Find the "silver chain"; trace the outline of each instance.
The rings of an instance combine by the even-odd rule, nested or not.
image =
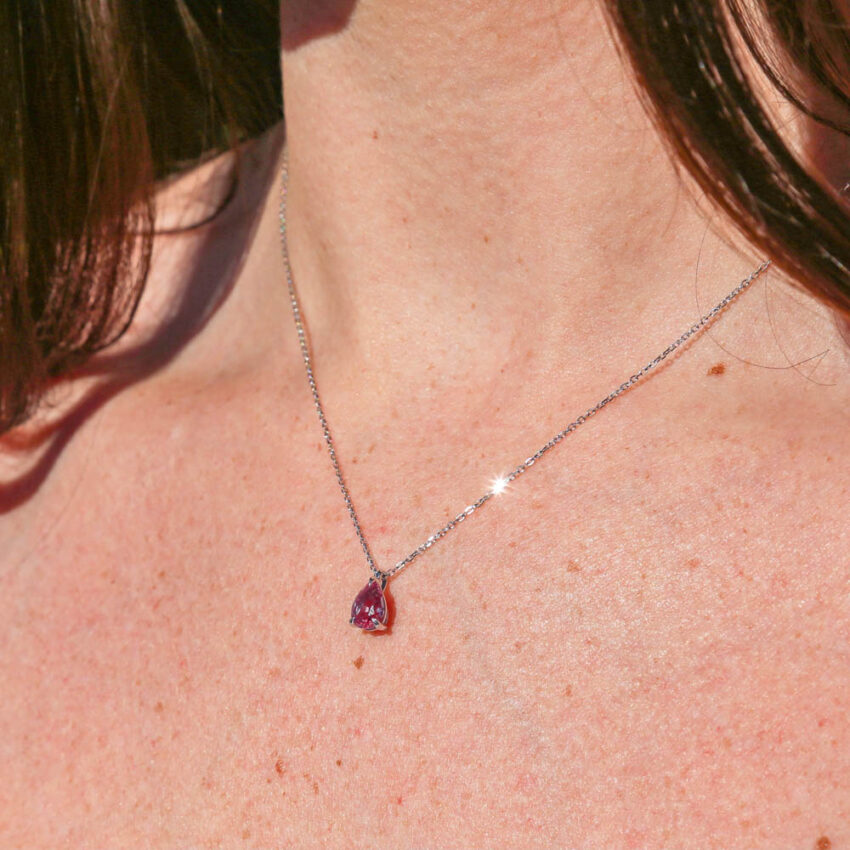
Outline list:
[[[314,375],[299,303],[296,294],[287,243],[286,211],[288,182],[288,152],[284,157],[280,210],[280,231],[287,284],[300,347],[314,403],[339,486],[347,508],[371,571],[378,581],[386,581],[432,546],[498,493],[490,490],[464,509],[389,570],[380,570],[376,566],[341,471]],[[746,289],[770,264],[769,260],[762,263],[755,271],[742,281],[725,297],[658,355],[602,399],[571,422],[544,445],[500,480],[502,487],[515,480],[566,437],[612,401],[625,392],[668,357],[690,338],[704,327],[732,301]]]

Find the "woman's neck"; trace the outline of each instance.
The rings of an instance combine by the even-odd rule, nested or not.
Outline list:
[[[508,353],[531,350],[544,371],[573,354],[586,361],[619,353],[610,366],[620,366],[624,347],[638,359],[665,345],[696,313],[694,272],[706,232],[706,221],[684,197],[673,168],[645,114],[595,0],[558,4],[550,0],[482,0],[418,2],[411,0],[359,0],[347,16],[335,4],[285,0],[283,68],[290,167],[290,242],[295,272],[315,337],[332,336],[346,352],[404,369],[404,358],[432,363],[443,372],[473,352],[486,371]],[[727,250],[717,262],[719,240],[710,236],[714,263],[700,269],[701,307],[730,290],[750,264]],[[306,7],[336,7],[312,13]]]

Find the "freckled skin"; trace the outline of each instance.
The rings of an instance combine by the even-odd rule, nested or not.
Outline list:
[[[393,847],[604,848],[735,850],[850,846],[847,809],[850,748],[846,648],[850,643],[846,566],[846,394],[828,396],[784,373],[737,366],[708,394],[704,378],[719,354],[705,338],[655,378],[621,398],[391,582],[392,630],[364,635],[347,624],[351,602],[367,575],[315,421],[294,339],[281,331],[287,305],[269,254],[247,259],[233,294],[176,363],[112,399],[78,430],[41,491],[1,527],[0,846],[42,850],[66,847],[230,847],[248,832],[253,846],[307,848]],[[530,329],[526,329],[480,383],[457,374],[464,357],[422,357],[409,337],[388,365],[415,371],[356,379],[340,368],[354,355],[324,358],[320,373],[345,472],[376,556],[383,565],[405,554],[498,474],[547,439],[579,399],[599,399],[602,365],[587,351],[565,370],[529,374]],[[272,198],[262,233],[274,245],[276,208]],[[417,394],[431,365],[432,395]],[[475,318],[492,309],[482,288]],[[521,243],[528,264],[538,247]]]
[[[845,803],[850,741],[842,648],[850,634],[838,539],[843,520],[826,510],[806,517],[799,505],[837,504],[840,484],[817,439],[806,438],[793,482],[775,483],[777,431],[726,422],[720,434],[707,433],[692,399],[680,395],[706,366],[696,361],[660,406],[649,392],[607,430],[605,456],[593,453],[601,432],[577,435],[567,454],[540,468],[391,583],[396,606],[391,636],[361,635],[346,623],[351,599],[364,577],[356,546],[331,486],[305,497],[309,484],[329,472],[325,455],[311,448],[310,429],[288,431],[252,457],[234,454],[239,436],[281,416],[275,409],[259,410],[251,386],[227,390],[233,434],[223,432],[213,413],[224,407],[220,386],[199,390],[171,416],[186,422],[186,440],[174,449],[194,471],[181,490],[151,458],[173,423],[141,415],[153,399],[127,399],[108,412],[101,448],[112,466],[101,486],[77,489],[77,511],[55,540],[7,580],[0,614],[19,638],[7,641],[5,702],[0,708],[4,742],[16,755],[0,807],[14,843],[31,848],[60,847],[59,830],[71,827],[91,846],[202,846],[218,834],[237,839],[247,827],[258,846],[350,846],[356,837],[346,825],[368,823],[370,834],[388,846],[483,847],[496,816],[508,847],[605,846],[780,849],[789,831],[798,846],[836,847],[850,838],[836,814]],[[418,533],[405,517],[439,515],[446,485],[403,487],[417,472],[403,463],[426,446],[419,438],[355,483],[368,523],[388,528],[382,544],[400,551]],[[431,449],[444,469],[469,448],[458,442]],[[703,435],[683,470],[681,432]],[[656,436],[634,452],[636,422]],[[662,489],[633,472],[650,466]]]

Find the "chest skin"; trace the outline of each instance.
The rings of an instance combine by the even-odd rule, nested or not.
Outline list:
[[[264,382],[233,380],[202,388],[146,385],[116,400],[82,427],[36,498],[5,520],[17,529],[4,560],[0,598],[3,698],[0,702],[0,843],[4,848],[347,847],[363,843],[404,848],[536,847],[699,848],[817,848],[850,846],[850,603],[847,580],[846,455],[840,434],[823,423],[820,440],[713,422],[707,411],[679,421],[661,414],[663,382],[595,420],[396,577],[389,586],[392,628],[379,636],[360,633],[347,624],[350,602],[368,576],[308,402],[272,399]],[[343,428],[337,442],[367,534],[382,566],[399,559],[484,490],[488,474],[519,456],[536,432],[509,436],[491,459],[450,428],[448,415],[404,434]],[[705,376],[705,364],[694,358],[689,378]]]

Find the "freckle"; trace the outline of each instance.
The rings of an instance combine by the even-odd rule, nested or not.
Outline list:
[[[373,130],[372,134],[372,138],[374,139],[378,139],[379,135],[377,130]]]
[[[690,568],[695,568],[700,566],[702,561],[697,557],[693,557],[687,560],[686,565]]]
[[[166,574],[167,573],[163,570],[160,570],[157,575],[159,579],[165,578]]]
[[[822,836],[817,839],[815,846],[816,850],[828,850],[832,847],[832,843],[830,839],[826,836]]]
[[[164,709],[163,702],[159,701],[154,705],[154,710],[158,713],[162,713]]]
[[[483,238],[483,240],[485,243],[489,243],[490,242],[490,238],[489,235],[485,234]]]
[[[242,833],[241,834],[242,839],[245,840],[249,838],[251,834],[249,829],[243,829]]]
[[[403,801],[403,798],[400,796],[396,798],[396,801],[397,805],[401,805]]]
[[[575,560],[570,559],[568,562],[566,568],[567,572],[581,572],[581,565]]]
[[[476,302],[472,302],[470,305],[470,309],[473,310],[477,309],[476,308]]]
[[[487,602],[485,601],[483,602],[482,603],[482,610],[486,611],[487,609]]]
[[[568,684],[565,688],[564,692],[564,696],[568,697],[572,696],[572,686]]]
[[[402,219],[402,223],[407,224],[409,221],[409,217],[407,216],[403,216]]]
[[[281,675],[281,669],[278,665],[269,669],[268,674],[268,678],[279,678]]]
[[[283,764],[282,759],[278,759],[275,763],[275,769],[279,776],[284,774],[284,768]]]
[[[341,759],[337,759],[335,763],[339,768],[342,764],[342,763]]]
[[[514,645],[515,650],[520,651],[521,651],[524,645],[521,641],[516,641]]]
[[[351,459],[351,463],[353,464],[357,464],[358,462],[358,458],[355,456],[354,455]]]
[[[722,363],[718,363],[709,368],[707,375],[720,375],[724,374],[726,366]]]
[[[318,783],[314,781],[313,784],[313,790],[315,794],[319,794],[319,788]]]
[[[515,542],[517,541],[510,541],[508,545],[509,548],[516,548],[517,543]]]

